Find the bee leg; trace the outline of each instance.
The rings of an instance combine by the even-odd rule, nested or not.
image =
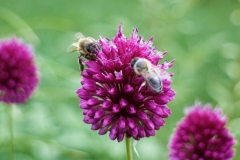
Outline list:
[[[149,88],[148,84],[147,82],[145,86],[146,90],[150,89]]]
[[[79,57],[78,56],[79,68],[81,71],[82,72],[84,70],[83,59],[82,59]]]
[[[86,59],[91,60],[91,56],[90,55],[91,53],[87,54],[85,56]]]
[[[85,58],[89,60],[96,60],[96,55],[94,53],[90,53],[86,55]]]

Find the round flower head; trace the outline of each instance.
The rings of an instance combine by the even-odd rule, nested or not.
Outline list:
[[[33,61],[33,57],[32,52],[28,45],[27,45],[22,42],[20,42],[17,38],[13,38],[9,40],[4,40],[0,41],[0,101],[7,103],[22,103],[26,101],[30,96],[33,90],[35,89],[38,82],[37,74],[37,70],[35,65]]]
[[[234,153],[233,147],[234,143],[233,137],[229,134],[228,130],[225,126],[227,121],[221,114],[220,110],[212,110],[210,105],[201,106],[200,104],[196,104],[189,112],[186,116],[178,125],[175,131],[170,140],[169,146],[170,150],[170,155],[169,153],[170,160],[229,160],[233,157]]]
[[[168,117],[171,113],[170,109],[168,108],[167,103],[173,100],[175,93],[170,87],[172,74],[165,71],[165,70],[173,66],[173,61],[158,65],[159,60],[161,60],[166,52],[158,52],[152,45],[153,38],[145,42],[141,37],[137,35],[137,28],[133,32],[129,40],[122,34],[122,25],[120,25],[116,36],[111,40],[106,38],[100,37],[99,44],[101,49],[96,51],[97,59],[96,61],[85,61],[87,68],[82,73],[83,78],[81,82],[83,88],[77,89],[77,94],[80,99],[80,106],[83,110],[84,118],[84,122],[88,124],[92,124],[92,130],[99,130],[100,135],[106,134],[109,130],[109,135],[111,140],[117,139],[118,142],[122,141],[125,135],[128,137],[132,137],[137,140],[144,137],[155,136],[155,130],[159,130],[165,123],[163,119]],[[145,79],[141,76],[136,75],[131,67],[131,60],[135,57],[140,57],[146,59],[161,70],[162,90],[160,93],[156,93],[150,88],[146,86]]]

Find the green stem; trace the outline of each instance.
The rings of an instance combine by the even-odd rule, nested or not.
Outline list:
[[[9,120],[9,128],[10,136],[11,144],[10,142],[11,148],[11,159],[14,160],[15,160],[15,156],[14,141],[13,126],[13,110],[14,104],[9,104],[11,105],[7,106],[8,110]]]
[[[127,160],[133,160],[132,153],[131,140],[130,138],[127,138],[127,136],[125,136],[126,144]]]

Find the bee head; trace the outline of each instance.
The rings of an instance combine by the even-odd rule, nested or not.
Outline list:
[[[136,57],[132,59],[131,62],[131,67],[134,68],[135,63],[141,58],[138,57]]]

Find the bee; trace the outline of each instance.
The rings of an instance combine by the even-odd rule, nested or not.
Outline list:
[[[131,62],[131,66],[136,74],[143,77],[145,80],[147,84],[154,92],[159,93],[162,91],[162,82],[160,74],[160,70],[157,66],[153,65],[150,61],[144,58],[136,57],[134,58],[133,58]]]
[[[75,36],[75,43],[73,43],[68,47],[67,52],[72,53],[70,52],[78,51],[80,54],[79,60],[80,70],[82,71],[84,70],[83,61],[80,57],[82,57],[82,56],[89,60],[95,60],[97,59],[96,50],[97,50],[99,45],[98,44],[96,40],[91,37],[84,37],[82,33],[78,32]]]

